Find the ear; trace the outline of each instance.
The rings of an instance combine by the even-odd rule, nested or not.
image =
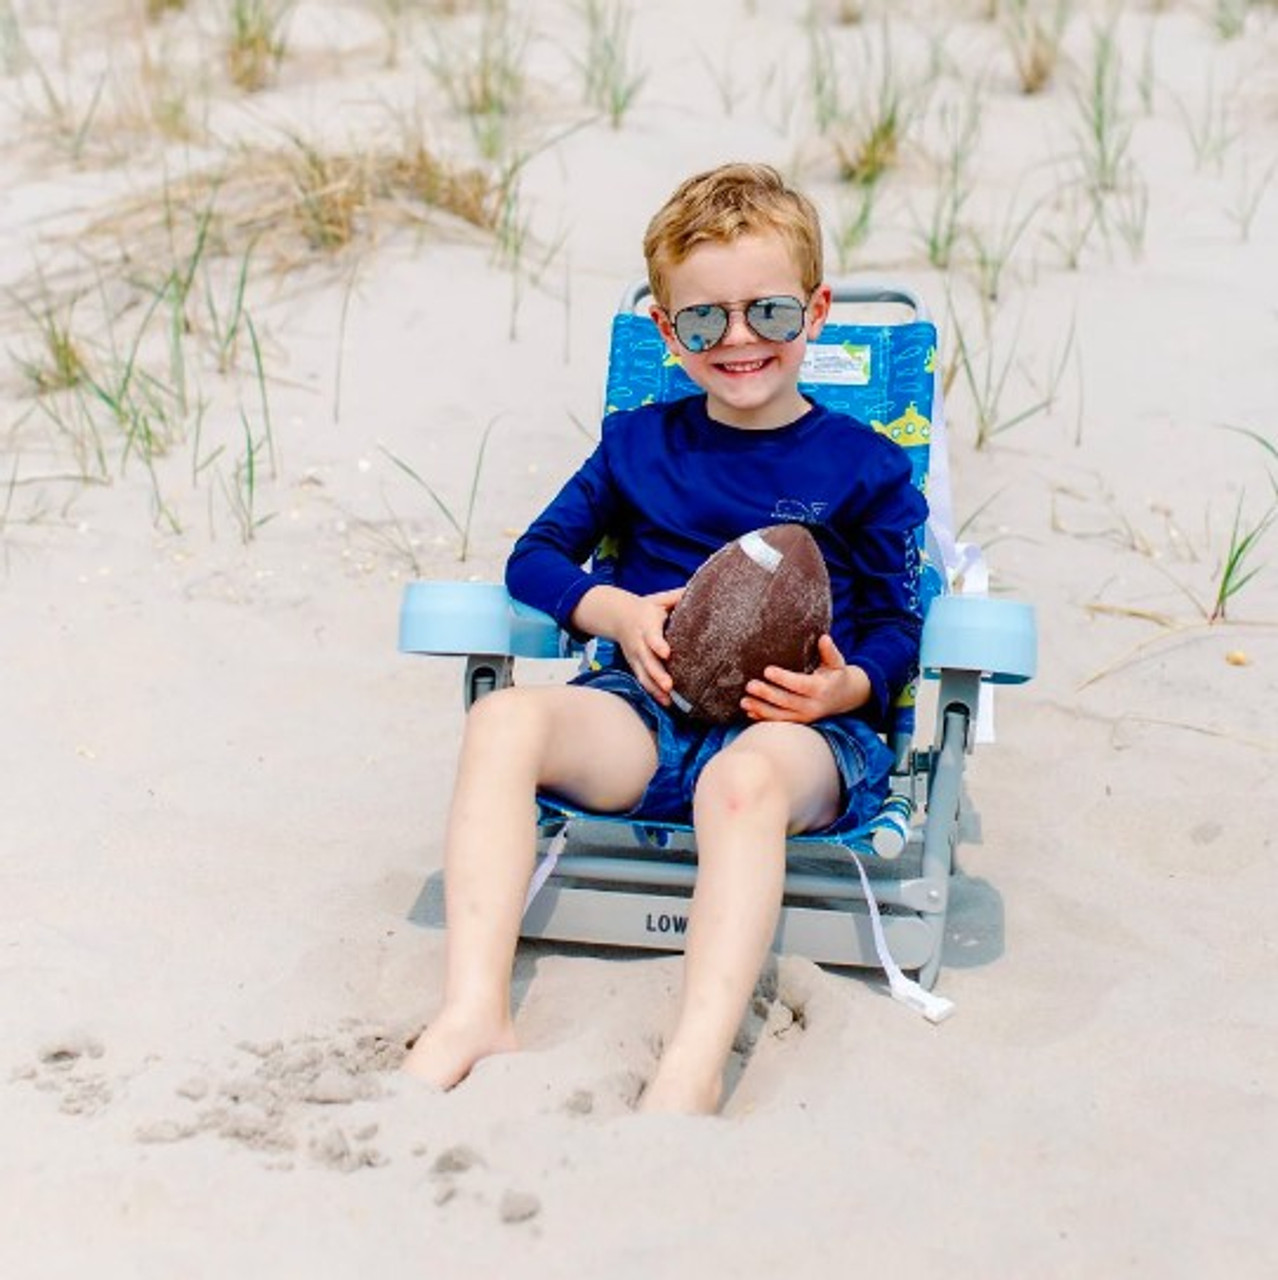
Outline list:
[[[682,356],[684,349],[677,339],[667,312],[655,303],[649,308],[649,313],[670,353],[677,357]]]
[[[828,284],[822,283],[812,295],[808,304],[806,333],[809,340],[815,340],[823,329],[829,317],[832,304],[832,290]]]

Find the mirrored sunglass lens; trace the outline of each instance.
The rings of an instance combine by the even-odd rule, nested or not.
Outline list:
[[[778,342],[790,342],[799,335],[803,328],[804,311],[802,303],[797,299],[789,297],[774,297],[755,300],[746,308],[746,320],[752,330],[766,340]]]
[[[703,304],[685,308],[678,312],[674,319],[674,328],[679,339],[690,352],[699,353],[712,347],[721,340],[728,327],[728,318],[724,308],[716,304]]]

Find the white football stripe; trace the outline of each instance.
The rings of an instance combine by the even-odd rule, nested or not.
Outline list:
[[[783,560],[783,554],[774,548],[755,530],[739,538],[739,544],[744,553],[757,564],[768,571],[775,573]]]

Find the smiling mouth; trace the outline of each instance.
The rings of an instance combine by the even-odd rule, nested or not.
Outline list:
[[[731,374],[747,374],[755,372],[766,366],[770,361],[766,358],[748,361],[730,362],[721,363],[717,366],[721,371]]]

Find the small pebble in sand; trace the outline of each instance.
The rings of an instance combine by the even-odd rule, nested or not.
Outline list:
[[[592,1113],[594,1106],[594,1098],[592,1092],[586,1089],[576,1089],[567,1099],[564,1104],[564,1110],[570,1114],[579,1115],[588,1115]]]
[[[161,1144],[177,1142],[192,1136],[197,1132],[195,1125],[166,1120],[162,1120],[137,1127],[135,1131],[135,1141],[146,1144]]]
[[[354,1146],[340,1128],[334,1127],[312,1138],[310,1144],[310,1154],[314,1161],[337,1171],[349,1173],[368,1168],[375,1168],[387,1163],[386,1157],[376,1148],[365,1146]]]
[[[360,1098],[363,1093],[360,1082],[345,1071],[335,1068],[329,1068],[322,1071],[305,1091],[302,1098],[308,1102],[331,1105],[349,1104]]]
[[[464,1145],[457,1145],[447,1149],[436,1158],[432,1168],[436,1174],[450,1174],[464,1172],[478,1164],[483,1164],[482,1158],[472,1149]]]
[[[507,1190],[502,1196],[499,1207],[499,1217],[502,1223],[514,1224],[530,1220],[538,1214],[541,1208],[539,1199],[531,1193],[512,1190]]]
[[[105,1051],[103,1045],[91,1036],[78,1033],[73,1033],[49,1042],[40,1048],[37,1057],[44,1066],[68,1068],[84,1057],[95,1059],[101,1058]]]

